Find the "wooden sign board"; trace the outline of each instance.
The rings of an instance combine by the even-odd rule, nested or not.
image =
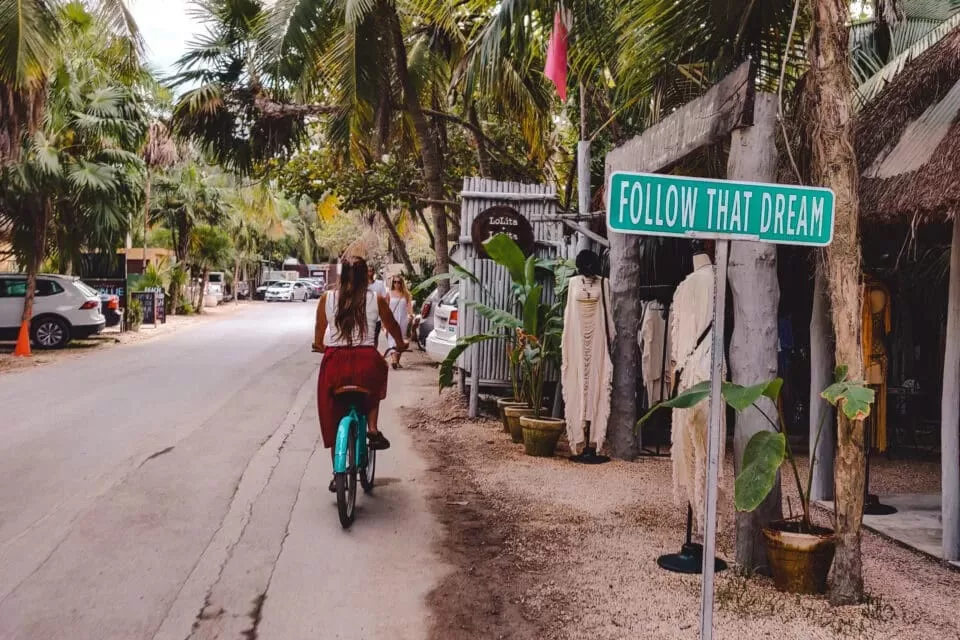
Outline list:
[[[476,217],[471,228],[471,239],[480,259],[489,259],[482,244],[497,234],[505,234],[513,238],[527,257],[534,253],[536,243],[533,229],[529,220],[523,216],[515,209],[509,206],[497,205],[485,210]]]

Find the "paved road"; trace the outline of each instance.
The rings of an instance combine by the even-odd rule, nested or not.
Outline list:
[[[318,356],[309,353],[314,305],[261,305],[145,343],[114,348],[0,378],[0,640],[109,640],[213,638],[277,640],[374,639],[404,640],[424,637],[429,620],[422,600],[446,570],[432,552],[440,530],[427,509],[425,469],[403,429],[389,428],[402,404],[413,404],[435,388],[431,372],[414,368],[394,373],[382,420],[395,446],[378,461],[378,487],[373,497],[359,497],[358,522],[350,532],[340,530],[333,497],[326,491],[330,459],[319,444],[314,392]]]

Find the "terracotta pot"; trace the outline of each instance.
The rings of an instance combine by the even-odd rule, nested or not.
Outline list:
[[[526,455],[538,457],[553,457],[558,442],[561,436],[565,431],[565,420],[550,418],[535,418],[531,416],[526,416],[518,418],[522,429],[522,437]]]
[[[524,405],[522,406],[508,406],[504,407],[504,412],[513,443],[523,443],[522,428],[518,420],[523,416],[533,416],[534,410],[528,406]]]
[[[834,557],[836,542],[834,531],[825,528],[813,527],[812,533],[800,533],[798,520],[773,521],[768,527],[763,528],[768,550],[768,558],[776,587],[781,591],[803,594],[824,594],[827,589],[827,577]]]
[[[518,401],[513,398],[502,398],[497,400],[498,411],[503,425],[503,429],[504,433],[510,433],[510,430],[504,410],[508,406],[517,406],[522,407],[526,406],[526,403]]]

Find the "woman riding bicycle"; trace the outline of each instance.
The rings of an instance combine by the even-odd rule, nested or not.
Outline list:
[[[346,386],[358,386],[368,390],[367,405],[361,409],[368,415],[367,432],[370,448],[376,450],[388,449],[391,444],[378,429],[379,402],[386,397],[388,368],[375,343],[375,330],[378,319],[396,342],[398,350],[406,350],[408,346],[390,310],[388,302],[368,290],[367,262],[358,256],[342,262],[339,287],[322,295],[317,311],[313,349],[324,354],[319,370],[317,395],[322,437],[325,448],[332,448],[335,443],[339,420],[350,409],[333,394],[336,389]]]

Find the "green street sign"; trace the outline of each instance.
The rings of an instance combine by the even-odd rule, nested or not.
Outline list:
[[[746,240],[795,245],[828,246],[833,240],[835,198],[831,190],[824,188],[706,179],[655,174],[617,172],[612,174],[608,193],[607,224],[611,231],[628,234]]]

